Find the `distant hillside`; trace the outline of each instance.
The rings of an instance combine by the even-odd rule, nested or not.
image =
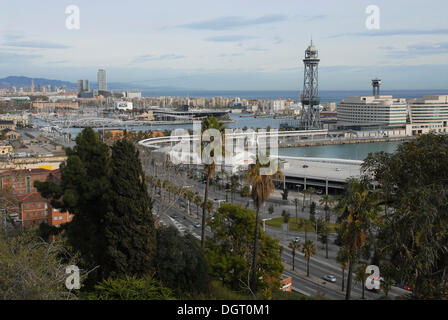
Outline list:
[[[166,86],[160,87],[156,87],[148,86],[144,84],[137,85],[130,83],[108,82],[107,86],[109,90],[173,90],[178,90],[183,88]],[[33,78],[22,76],[9,76],[4,78],[0,78],[0,88],[8,88],[14,86],[18,88],[21,87],[30,87]],[[69,89],[77,89],[78,87],[77,83],[67,81],[47,79],[43,78],[34,78],[34,83],[35,87],[40,85],[45,86],[51,85],[53,86],[60,87],[64,85]],[[97,89],[97,82],[90,82],[90,89],[93,90]]]
[[[32,78],[23,76],[8,76],[8,77],[0,79],[0,87],[13,87],[11,86],[20,87],[30,87],[32,82]],[[34,84],[36,88],[39,85],[45,86],[50,85],[59,87],[64,85],[68,88],[77,88],[77,85],[78,84],[66,81],[56,80],[41,78],[34,78]]]

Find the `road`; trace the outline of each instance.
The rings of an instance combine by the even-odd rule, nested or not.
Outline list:
[[[297,236],[304,238],[304,233],[292,232],[285,233],[278,229],[267,226],[266,231],[268,235],[279,240],[280,245],[284,248],[281,258],[285,268],[284,274],[292,277],[292,285],[294,289],[304,294],[314,296],[321,294],[327,299],[345,300],[345,291],[342,293],[342,272],[336,261],[336,257],[339,247],[334,244],[335,235],[330,235],[329,248],[329,258],[325,259],[325,251],[317,242],[317,254],[310,261],[310,277],[306,277],[306,262],[302,253],[296,251],[295,264],[295,271],[292,270],[292,254],[287,244]],[[196,209],[194,205],[190,204],[190,214],[187,213],[187,203],[184,199],[178,198],[167,212],[158,212],[162,224],[176,226],[182,233],[189,232],[200,240],[201,228],[193,226],[195,222],[200,222],[202,211],[199,209],[199,219],[196,215]],[[185,181],[184,177],[170,173],[171,179],[175,184],[189,186],[195,191],[203,192],[204,184],[192,179]],[[289,210],[292,215],[292,220],[295,216],[295,205],[280,205],[274,206],[274,214],[270,215],[267,213],[268,203],[261,212],[262,217],[279,217],[282,210]],[[218,190],[214,184],[209,190],[209,199],[226,200],[226,192]],[[362,294],[362,285],[353,279],[351,299],[360,299]],[[393,299],[408,292],[400,288],[393,287],[388,295]],[[233,203],[246,205],[250,198],[245,198],[236,193]],[[365,299],[377,299],[384,294],[376,293],[365,290]],[[330,274],[336,276],[336,283],[331,283],[321,279],[326,275]],[[299,206],[298,217],[308,218],[307,209],[304,213]],[[161,196],[166,197],[166,192],[162,191],[161,195],[154,198],[156,209]],[[315,241],[315,233],[308,232],[308,238]],[[318,207],[316,216],[323,216],[324,211]],[[212,237],[211,230],[206,228],[206,237]],[[273,198],[279,198],[279,193],[277,189]],[[345,275],[345,283],[348,275],[346,270]],[[318,202],[316,197],[313,201]],[[294,191],[289,193],[294,195]],[[300,195],[296,193],[300,200]],[[172,218],[175,213],[176,218]],[[332,217],[333,222],[336,217]]]

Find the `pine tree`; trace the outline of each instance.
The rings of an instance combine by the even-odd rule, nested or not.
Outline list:
[[[138,152],[133,144],[127,140],[116,141],[112,147],[111,166],[111,194],[110,198],[112,209],[108,213],[105,220],[105,235],[107,243],[106,253],[107,259],[106,267],[106,275],[118,276],[128,274],[142,276],[149,273],[153,268],[152,261],[156,247],[156,238],[154,220],[151,211],[152,204],[148,194],[143,171]]]

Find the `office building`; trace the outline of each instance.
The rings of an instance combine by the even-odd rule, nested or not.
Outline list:
[[[106,70],[103,69],[99,69],[97,75],[98,87],[98,91],[107,91],[107,83]]]
[[[79,93],[87,91],[90,91],[89,82],[88,80],[78,80],[78,91]]]
[[[442,133],[448,133],[448,95],[426,95],[421,98],[410,99],[408,103],[410,121],[412,125],[412,134],[422,134],[431,132]]]

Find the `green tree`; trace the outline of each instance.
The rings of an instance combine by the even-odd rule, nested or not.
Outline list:
[[[307,277],[309,277],[309,266],[311,257],[315,255],[316,251],[316,247],[313,241],[311,240],[306,240],[303,245],[302,248],[302,252],[307,262]]]
[[[250,186],[246,185],[242,187],[241,191],[241,195],[242,197],[246,197],[250,196],[251,192],[250,191]]]
[[[297,224],[298,222],[298,208],[300,200],[297,198],[294,199],[295,211],[295,218]]]
[[[175,227],[162,227],[157,230],[157,253],[155,259],[155,263],[158,277],[164,285],[171,289],[178,297],[196,298],[199,294],[208,293],[209,289],[209,285],[208,266],[205,259],[204,254],[195,238],[191,235],[181,236]]]
[[[189,190],[188,189],[185,193],[185,198],[186,198],[188,202],[187,207],[188,205],[188,214],[191,215],[191,209],[190,205],[192,201],[193,202],[195,197],[195,193],[193,191]]]
[[[365,299],[365,283],[367,276],[366,272],[367,264],[360,264],[358,267],[355,277],[356,279],[360,284],[362,288],[362,295],[361,299]]]
[[[152,205],[145,182],[143,171],[139,157],[139,153],[134,144],[128,140],[124,139],[115,143],[112,148],[111,174],[110,178],[111,186],[110,199],[111,209],[106,215],[104,220],[106,244],[106,262],[104,266],[105,276],[117,277],[129,274],[140,276],[150,273],[152,266],[152,260],[156,250],[156,239],[154,221],[151,211]]]
[[[339,201],[338,208],[340,215],[338,219],[341,223],[340,232],[342,239],[343,247],[347,250],[348,258],[348,271],[346,299],[350,299],[352,283],[353,268],[362,252],[368,252],[368,242],[372,241],[374,226],[378,217],[378,213],[380,209],[378,199],[378,193],[369,191],[369,182],[365,179],[359,180],[353,178],[348,180],[344,195]]]
[[[322,219],[318,219],[317,223],[318,225],[318,230],[319,240],[324,246],[325,244],[326,257],[328,260],[328,246],[330,231],[330,229],[327,222],[326,221]]]
[[[197,217],[199,217],[199,208],[203,202],[202,199],[203,198],[199,195],[195,195],[194,200],[195,206],[196,204],[197,212]]]
[[[390,257],[391,266],[399,273],[399,281],[408,284],[412,289],[412,297],[418,299],[446,299],[448,295],[447,285],[448,257],[448,207],[447,195],[448,187],[448,136],[429,134],[418,137],[416,140],[401,144],[394,154],[382,153],[371,154],[365,159],[363,167],[365,176],[379,182],[384,207],[384,211],[378,235],[378,247],[383,257]]]
[[[214,154],[214,150],[211,150],[208,156],[213,160],[212,163],[204,164],[206,172],[206,184],[204,192],[203,210],[201,230],[201,247],[204,248],[205,246],[205,231],[207,219],[206,210],[207,210],[206,206],[208,199],[208,195],[211,176],[215,173],[216,169],[216,157],[219,156]],[[205,118],[202,122],[202,133],[210,129],[214,129],[219,131],[221,135],[221,144],[223,145],[222,135],[225,129],[224,124],[215,117]],[[206,149],[204,141],[201,145],[201,155],[203,155]]]
[[[289,193],[288,189],[286,189],[282,191],[282,198],[283,200],[287,200],[288,198],[288,193]]]
[[[259,225],[259,211],[265,201],[267,201],[270,195],[275,188],[273,180],[278,180],[283,176],[279,169],[279,164],[276,162],[270,163],[275,160],[271,159],[268,164],[262,164],[258,153],[254,163],[250,165],[247,178],[252,187],[252,197],[256,209],[256,213],[254,231],[253,259],[252,264],[252,286],[251,288],[254,294],[256,293],[256,273],[257,265],[256,261],[257,257],[257,248]],[[275,171],[270,168],[275,167]],[[267,159],[266,155],[263,160]],[[269,166],[273,164],[273,166]]]
[[[68,291],[65,285],[67,275],[65,271],[67,265],[78,265],[80,261],[80,257],[72,252],[74,251],[58,236],[53,243],[49,243],[44,241],[38,236],[35,228],[31,228],[17,234],[9,234],[7,238],[3,233],[0,233],[0,300],[55,300],[78,299],[76,291]],[[81,275],[81,286],[82,280],[86,277],[84,271]]]
[[[284,210],[283,209],[281,216],[283,217],[285,225],[286,223],[287,225],[289,221],[290,213],[288,211]]]
[[[214,215],[214,219],[209,224],[214,237],[207,242],[206,253],[206,258],[210,267],[211,275],[225,284],[234,290],[249,292],[253,294],[251,279],[254,237],[253,229],[256,227],[256,216],[254,211],[245,208],[240,205],[235,205],[227,203],[223,203]],[[279,282],[271,280],[279,279],[283,270],[280,254],[280,246],[277,240],[270,237],[263,231],[260,225],[258,225],[259,248],[260,246],[255,278],[257,282],[256,286],[261,292],[278,290]]]
[[[340,249],[336,258],[337,263],[340,265],[342,273],[342,287],[341,291],[344,291],[345,279],[345,270],[347,266],[348,260],[348,255],[347,250],[343,247]]]
[[[332,196],[328,195],[323,195],[320,200],[320,203],[323,207],[324,205],[325,216],[325,220],[326,222],[330,222],[330,216],[329,214],[330,208],[333,204],[334,203],[334,199]]]
[[[297,250],[300,250],[300,246],[301,246],[299,242],[297,241],[292,241],[288,244],[288,248],[290,248],[292,253],[292,268],[294,271],[295,267],[295,255]]]
[[[102,280],[101,282],[95,285],[94,290],[86,294],[86,298],[89,300],[173,300],[173,295],[170,289],[166,288],[158,281],[154,278],[147,276],[140,278],[133,276],[125,276],[127,277],[114,279],[112,278]]]
[[[231,176],[230,181],[230,188],[231,192],[232,202],[235,200],[235,194],[238,190],[241,184],[240,184],[239,180],[239,176],[235,174]]]
[[[315,218],[316,210],[316,203],[314,202],[313,201],[310,205],[309,217],[309,221],[315,223],[316,221],[316,216]]]
[[[111,209],[110,198],[111,190],[109,178],[111,170],[108,146],[99,140],[98,135],[89,127],[81,131],[76,138],[76,145],[72,148],[66,148],[67,160],[60,165],[61,177],[60,184],[52,181],[44,182],[35,181],[36,187],[43,197],[50,198],[53,207],[73,213],[74,217],[67,228],[67,235],[70,245],[81,253],[86,268],[90,269],[99,265],[98,275],[101,279],[106,260],[105,216]]]

